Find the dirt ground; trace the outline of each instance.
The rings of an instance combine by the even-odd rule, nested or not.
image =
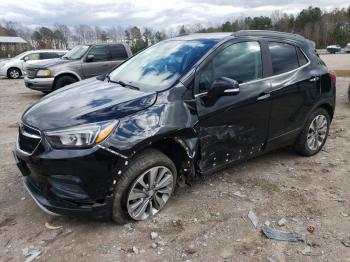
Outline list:
[[[52,217],[41,211],[23,188],[21,176],[15,165],[11,151],[14,145],[18,122],[23,111],[30,105],[42,97],[40,93],[29,90],[24,87],[23,80],[14,80],[0,79],[0,254],[0,261],[25,261],[24,252],[41,251],[38,261],[289,261],[350,261],[350,239],[350,190],[350,104],[346,95],[350,78],[337,78],[337,106],[335,116],[325,148],[316,156],[307,158],[296,155],[290,148],[276,151],[199,180],[190,187],[178,188],[174,196],[165,209],[151,220],[120,226],[108,222],[69,217]],[[260,226],[269,221],[271,226],[279,230],[300,232],[306,235],[306,241],[295,243],[269,240],[261,233]],[[327,64],[334,69],[341,63],[349,65],[350,55],[327,56]],[[256,214],[259,224],[256,229],[247,217],[250,209]],[[53,226],[60,226],[60,229],[48,229],[45,225],[46,221]],[[308,225],[316,225],[314,233],[307,232]],[[284,226],[277,225],[277,221],[284,217],[286,221]],[[156,232],[155,239],[151,239],[151,232]]]

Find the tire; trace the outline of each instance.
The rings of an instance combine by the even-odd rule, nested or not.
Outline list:
[[[7,72],[7,77],[10,79],[18,79],[20,78],[22,74],[20,69],[16,68],[12,67],[14,68],[9,68]]]
[[[294,146],[296,152],[304,156],[311,156],[317,154],[323,147],[327,139],[328,134],[330,125],[330,119],[329,114],[326,110],[322,108],[318,108],[310,115]],[[326,127],[323,126],[326,122]]]
[[[65,76],[59,76],[55,81],[54,86],[54,90],[60,89],[61,88],[67,85],[77,82],[77,79],[75,77],[67,75],[63,75]]]
[[[134,220],[144,220],[151,217],[160,211],[168,201],[174,192],[177,177],[177,173],[175,165],[167,156],[155,149],[147,149],[134,157],[127,167],[123,174],[118,175],[114,192],[114,197],[112,211],[112,219],[119,224],[124,224]],[[159,192],[165,188],[156,189],[148,191],[148,193],[143,193],[146,191],[140,191],[141,184],[138,182],[144,178],[147,180],[143,180],[145,186],[148,186],[150,174],[148,173],[150,169],[154,170],[159,167],[159,168],[163,168],[161,172],[156,172],[157,175],[155,180],[162,182],[165,177],[169,181],[173,182],[166,187],[167,194],[163,194]],[[138,201],[142,201],[139,207],[147,205],[147,206],[142,216],[135,218],[138,210],[136,207],[134,214],[131,207]],[[142,194],[142,197],[134,200],[131,199],[136,195],[132,194],[137,190],[137,194]],[[158,199],[166,199],[162,206],[158,205]],[[163,171],[164,173],[163,177],[160,175]],[[156,211],[158,207],[160,209]],[[147,204],[147,199],[149,199]]]

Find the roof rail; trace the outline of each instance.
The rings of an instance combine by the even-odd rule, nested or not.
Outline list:
[[[286,37],[301,40],[305,40],[307,39],[298,34],[282,32],[277,31],[259,30],[242,30],[235,32],[231,35],[236,36],[257,36],[276,37]]]

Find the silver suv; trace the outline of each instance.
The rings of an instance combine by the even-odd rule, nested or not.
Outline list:
[[[43,62],[38,61],[38,62],[27,65],[25,68],[26,75],[24,79],[26,87],[46,93],[53,91],[72,83],[88,78],[104,74],[108,72],[133,55],[128,45],[124,44],[93,44],[91,45],[78,45],[61,58]]]

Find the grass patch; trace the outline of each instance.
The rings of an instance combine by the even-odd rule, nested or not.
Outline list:
[[[350,77],[350,70],[335,70],[336,76],[341,77]]]

